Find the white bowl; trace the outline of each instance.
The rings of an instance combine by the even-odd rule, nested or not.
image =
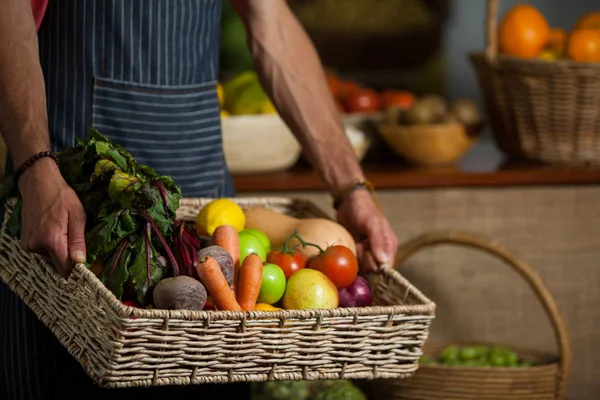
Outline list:
[[[278,114],[228,116],[222,119],[223,147],[229,170],[234,174],[257,173],[275,172],[287,170],[297,162],[302,150],[298,141]]]

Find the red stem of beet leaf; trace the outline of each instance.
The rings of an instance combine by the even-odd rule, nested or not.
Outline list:
[[[167,208],[168,210],[168,203],[164,186],[161,181],[157,180],[156,180],[152,182],[155,185],[159,192],[163,201],[166,210]]]
[[[130,233],[123,239],[120,246],[119,247],[118,252],[112,265],[107,283],[107,287],[110,287],[110,284],[115,270],[125,249],[129,243],[129,239],[131,235],[131,233]]]
[[[144,229],[144,237],[146,253],[147,264],[147,287],[149,288],[151,285],[151,267],[150,269],[151,263],[151,246],[149,238],[150,233],[151,229],[151,224],[147,223]]]
[[[167,253],[167,257],[172,266],[173,270],[173,275],[176,276],[180,275],[180,272],[178,264],[170,248],[166,242],[160,231],[156,225],[156,224],[149,214],[145,210],[141,209],[139,211],[141,216],[146,219],[146,220],[150,225],[153,231],[154,231],[166,252]]]

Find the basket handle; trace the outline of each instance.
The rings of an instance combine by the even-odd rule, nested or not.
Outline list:
[[[551,322],[557,342],[560,359],[558,373],[557,399],[563,398],[566,388],[567,379],[570,373],[572,359],[571,346],[567,329],[562,316],[554,299],[537,273],[525,262],[512,254],[501,245],[486,238],[469,233],[452,231],[442,231],[425,234],[407,242],[399,248],[396,258],[396,265],[398,269],[409,256],[423,248],[441,244],[455,244],[482,250],[504,261],[523,277],[537,296]]]
[[[500,0],[487,0],[486,31],[486,50],[485,52],[487,60],[492,63],[496,63],[498,52],[498,40],[497,17],[499,5]]]

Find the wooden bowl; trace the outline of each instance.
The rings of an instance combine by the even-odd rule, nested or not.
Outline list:
[[[434,167],[451,165],[461,158],[475,143],[484,126],[483,122],[470,126],[458,123],[449,123],[414,125],[400,125],[383,122],[378,125],[378,132],[382,138],[397,155],[416,165],[430,167]]]
[[[236,174],[263,173],[285,171],[297,163],[301,153],[301,146],[288,127],[277,113],[276,114],[229,116],[222,119],[223,149],[230,172]]]

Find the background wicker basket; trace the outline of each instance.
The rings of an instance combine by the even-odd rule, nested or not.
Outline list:
[[[517,368],[477,367],[432,365],[422,365],[412,378],[404,381],[393,380],[385,381],[376,381],[370,387],[376,398],[406,400],[447,400],[451,399],[504,400],[558,400],[564,397],[571,365],[571,347],[566,326],[554,300],[539,277],[530,266],[513,255],[500,245],[487,239],[466,233],[458,232],[434,232],[417,238],[407,243],[399,250],[395,265],[400,266],[410,256],[421,249],[439,244],[455,244],[476,248],[493,255],[504,261],[523,277],[536,294],[551,322],[558,343],[558,355],[506,346],[517,353],[522,360],[532,363],[533,367]],[[425,347],[425,354],[434,358],[450,343],[428,343]],[[489,343],[467,343],[471,345]]]
[[[243,381],[336,379],[407,378],[416,370],[435,310],[435,305],[390,266],[383,266],[378,273],[368,276],[373,289],[375,306],[362,308],[341,308],[330,310],[287,310],[274,312],[190,311],[147,310],[125,306],[83,265],[77,265],[66,282],[41,257],[22,251],[18,241],[6,233],[6,218],[0,235],[0,276],[54,334],[99,385],[112,388],[121,387],[236,382]],[[328,216],[308,202],[284,198],[240,198],[234,200],[244,208],[258,204],[299,218]],[[183,199],[178,217],[190,221],[210,199]],[[13,201],[6,205],[7,216],[12,210]]]
[[[579,63],[568,60],[548,61],[536,59],[524,59],[498,54],[497,25],[497,15],[499,0],[488,0],[486,52],[482,53],[471,53],[469,57],[474,67],[494,137],[501,150],[511,157],[560,164],[576,165],[585,164],[600,164],[600,63]]]

